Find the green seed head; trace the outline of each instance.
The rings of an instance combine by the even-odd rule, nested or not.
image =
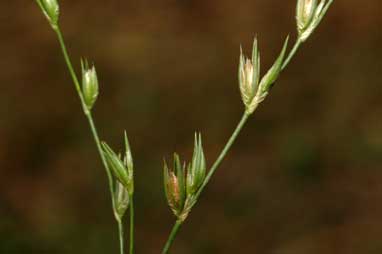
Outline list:
[[[205,178],[206,174],[206,162],[203,150],[202,143],[201,134],[199,133],[200,134],[195,133],[195,139],[193,156],[191,164],[188,166],[187,175],[187,195],[190,196],[197,192],[199,188],[202,184]]]
[[[50,23],[53,27],[57,27],[58,23],[59,15],[59,5],[57,0],[36,0],[37,3],[40,7]]]
[[[99,88],[97,75],[95,67],[93,65],[90,69],[86,60],[85,62],[81,61],[82,71],[82,85],[83,95],[84,101],[88,110],[91,110],[95,103],[97,99],[99,92]]]
[[[317,0],[298,0],[296,14],[297,28],[299,33],[303,33],[308,26],[309,26],[312,21],[315,14],[315,11],[317,7]]]
[[[185,195],[185,177],[184,166],[181,166],[179,156],[176,154],[174,154],[174,169],[170,170],[164,161],[164,185],[166,198],[169,205],[175,216],[179,217],[182,214],[184,207],[186,193]]]
[[[132,195],[132,191],[133,181],[132,177],[129,175],[128,170],[125,165],[124,163],[118,155],[104,142],[103,141],[101,145],[103,153],[107,163],[111,171],[114,175],[117,180],[128,190],[130,195]]]
[[[259,82],[260,68],[260,59],[257,44],[257,39],[255,39],[253,46],[252,59],[246,58],[243,54],[241,49],[240,55],[239,74],[238,73],[239,79],[239,86],[243,102],[246,108],[248,108],[256,94]]]

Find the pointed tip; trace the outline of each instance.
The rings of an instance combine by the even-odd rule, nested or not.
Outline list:
[[[163,157],[163,164],[166,169],[168,169],[167,162],[165,157]]]
[[[124,138],[126,150],[130,150],[130,146],[127,134],[127,132],[128,131],[124,130]]]
[[[198,137],[198,141],[200,148],[202,145],[202,136],[200,131]]]
[[[179,153],[174,152],[173,156],[175,161],[176,161],[180,160],[180,158],[178,154]]]

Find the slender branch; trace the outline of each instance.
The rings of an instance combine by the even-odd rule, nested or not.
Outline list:
[[[196,204],[198,199],[208,183],[229,151],[240,132],[250,116],[251,115],[245,112],[242,117],[235,130],[226,144],[219,156],[210,169],[203,183],[195,195],[194,200],[192,206]],[[170,235],[163,250],[162,254],[166,254],[175,238],[178,231],[183,221],[178,220],[173,227]],[[287,66],[298,50],[302,43],[302,40],[298,37],[293,47],[288,56],[284,62],[282,66],[282,71]]]
[[[130,240],[129,253],[132,254],[134,253],[134,204],[133,195],[130,195],[130,228]]]
[[[178,219],[174,225],[172,229],[168,239],[162,251],[162,254],[167,254],[173,242],[174,241],[177,234],[183,222],[183,221]]]
[[[285,60],[282,66],[282,69],[280,70],[284,70],[287,66],[298,50],[302,43],[302,40],[298,37],[294,45],[294,46],[290,52],[288,56]]]
[[[195,200],[197,200],[217,169],[218,167],[221,163],[232,146],[237,137],[241,131],[243,127],[247,121],[250,115],[246,113],[244,113],[241,119],[236,128],[217,159],[212,166],[209,171],[203,183],[196,194],[195,195]]]
[[[117,220],[118,224],[119,234],[120,250],[120,254],[124,254],[124,235],[123,224],[121,220]]]

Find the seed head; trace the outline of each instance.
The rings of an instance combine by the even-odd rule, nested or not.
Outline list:
[[[176,154],[174,154],[174,169],[172,170],[169,169],[166,162],[164,160],[164,185],[166,198],[169,205],[174,214],[178,217],[182,214],[184,207],[186,193],[185,192],[185,172],[184,166],[181,166],[179,156]]]
[[[257,39],[255,38],[253,46],[252,59],[245,57],[241,50],[240,54],[239,75],[239,86],[243,102],[247,110],[255,96],[258,88],[259,83],[260,67],[260,58],[257,43]]]
[[[90,69],[87,62],[85,59],[85,61],[81,61],[82,71],[82,82],[83,98],[85,103],[88,110],[91,110],[95,103],[97,99],[99,92],[99,87],[97,75],[96,70],[94,64]]]
[[[333,2],[335,0],[298,0],[297,5],[296,11],[297,29],[299,34],[299,38],[302,42],[306,41],[313,32],[317,27]]]
[[[37,4],[38,4],[48,20],[53,28],[55,28],[58,26],[59,12],[59,5],[57,1],[58,0],[36,0]]]
[[[296,18],[298,31],[299,33],[303,33],[305,29],[309,26],[315,14],[315,12],[317,5],[317,0],[298,0],[296,14]]]
[[[132,169],[128,169],[128,167],[125,162],[126,158],[122,160],[120,156],[115,153],[105,142],[102,142],[101,146],[103,154],[110,169],[114,175],[115,177],[124,187],[128,191],[129,195],[133,195],[134,189],[134,180],[133,176]]]
[[[206,162],[203,150],[201,134],[199,133],[200,134],[195,133],[194,149],[192,161],[187,170],[187,184],[186,182],[187,195],[188,197],[192,195],[198,191],[204,180],[206,175]]]

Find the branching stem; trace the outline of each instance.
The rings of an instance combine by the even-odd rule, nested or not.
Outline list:
[[[220,164],[223,160],[233,144],[243,127],[247,121],[250,114],[244,113],[243,116],[240,121],[235,130],[226,144],[224,148],[220,154],[215,162],[210,169],[203,183],[196,194],[195,195],[195,202],[196,204],[197,200],[217,169]],[[167,254],[171,245],[173,242],[178,232],[181,225],[182,225],[183,221],[178,219],[173,227],[169,237],[162,252],[162,254]]]
[[[195,201],[194,205],[196,204],[198,199],[208,183],[229,151],[240,132],[250,116],[251,115],[245,112],[242,117],[239,123],[233,133],[223,149],[219,156],[210,169],[203,183],[195,195]],[[178,232],[180,227],[184,221],[178,219],[172,229],[169,237],[161,254],[167,254]],[[282,66],[282,70],[284,70],[290,62],[298,50],[302,43],[302,40],[298,37],[293,47],[284,62]]]
[[[284,70],[290,62],[291,60],[294,56],[298,50],[302,43],[302,40],[298,37],[294,45],[294,46],[285,60],[282,66],[282,70]]]

